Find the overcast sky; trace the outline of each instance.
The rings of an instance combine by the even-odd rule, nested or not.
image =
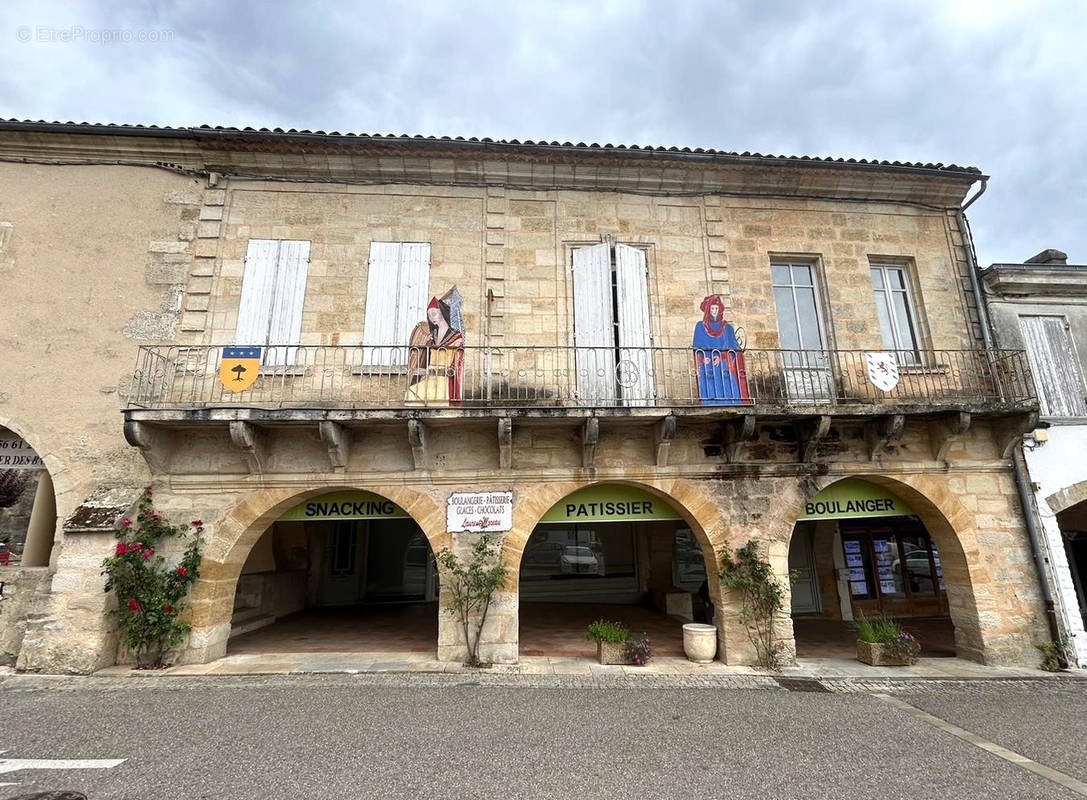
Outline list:
[[[1087,0],[865,0],[669,2],[458,2],[454,0],[302,4],[292,7],[265,0],[122,0],[107,2],[6,2],[0,28],[0,117],[173,125],[207,124],[685,146],[768,153],[876,158],[975,165],[993,177],[987,192],[970,210],[981,263],[1022,260],[1049,246],[1065,250],[1075,264],[1087,262]],[[101,42],[119,30],[124,41]]]

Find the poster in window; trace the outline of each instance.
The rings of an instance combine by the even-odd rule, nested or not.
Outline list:
[[[702,405],[739,405],[749,403],[750,397],[743,348],[732,325],[724,318],[724,302],[718,294],[704,297],[700,307],[704,317],[695,325],[692,344],[700,397]]]
[[[849,575],[850,581],[856,581],[863,582],[865,579],[865,572],[863,568],[849,568]]]
[[[409,341],[409,383],[405,396],[406,405],[455,406],[460,404],[463,391],[462,385],[465,343],[461,295],[454,284],[442,298],[432,297],[426,311],[426,320],[419,322],[412,331]]]
[[[858,541],[846,541],[842,543],[846,553],[861,553],[861,543]]]
[[[858,553],[846,553],[846,565],[850,567],[863,567],[863,556]]]
[[[850,581],[850,589],[853,596],[864,596],[868,594],[866,581]]]

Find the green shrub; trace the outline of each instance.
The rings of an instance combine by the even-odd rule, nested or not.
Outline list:
[[[887,644],[898,640],[902,635],[903,631],[900,623],[893,618],[882,614],[873,620],[861,614],[854,622],[858,637],[862,641],[870,643]]]
[[[1045,642],[1034,646],[1042,653],[1043,659],[1041,669],[1051,672],[1057,672],[1068,668],[1068,661],[1064,649],[1060,644],[1052,642]]]
[[[605,642],[619,644],[625,642],[629,636],[629,632],[621,623],[600,619],[590,624],[587,629],[586,638],[591,641],[598,643]]]

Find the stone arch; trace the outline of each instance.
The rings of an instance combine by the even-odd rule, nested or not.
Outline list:
[[[28,530],[22,565],[30,567],[43,567],[49,565],[60,541],[58,534],[61,529],[59,523],[69,515],[82,500],[76,496],[74,484],[67,477],[63,463],[58,457],[41,446],[41,439],[31,426],[21,420],[14,418],[0,417],[0,427],[7,429],[27,442],[45,465],[44,475],[40,476]]]
[[[452,539],[445,530],[445,509],[425,493],[403,486],[358,486],[338,484],[300,490],[295,488],[276,488],[260,490],[238,501],[209,526],[210,535],[205,545],[200,577],[194,584],[190,599],[189,620],[192,629],[187,649],[180,659],[184,663],[202,663],[225,655],[238,579],[249,553],[269,527],[287,511],[307,499],[334,491],[359,490],[381,495],[404,509],[425,535],[434,554],[449,545]]]
[[[720,560],[720,553],[731,544],[727,538],[728,528],[721,510],[708,493],[693,481],[683,479],[639,480],[617,478],[613,479],[582,481],[561,481],[533,487],[532,496],[515,502],[512,528],[503,541],[503,559],[509,568],[512,583],[507,588],[511,591],[517,591],[522,556],[529,539],[542,518],[555,504],[574,492],[595,485],[623,485],[635,487],[664,500],[676,510],[690,527],[702,550],[704,560],[711,573]],[[711,597],[716,604],[720,601],[720,587],[718,582],[710,581]]]
[[[1087,480],[1083,480],[1063,488],[1045,498],[1053,513],[1058,514],[1082,502],[1087,501]]]
[[[948,487],[946,475],[934,476],[925,474],[888,476],[870,473],[856,473],[817,481],[817,492],[848,478],[862,480],[884,488],[908,503],[925,527],[939,551],[948,599],[949,611],[955,631],[956,649],[959,656],[984,663],[989,660],[990,637],[995,633],[985,621],[986,613],[995,609],[994,599],[986,591],[984,599],[978,587],[989,585],[991,579],[985,563],[981,561],[974,515]],[[794,520],[803,514],[802,502],[790,509]]]

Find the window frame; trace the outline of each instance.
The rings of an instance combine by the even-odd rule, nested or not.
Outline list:
[[[887,303],[887,319],[891,329],[889,333],[896,346],[892,350],[897,357],[907,353],[912,355],[913,363],[900,363],[898,367],[925,367],[927,362],[924,330],[913,284],[913,271],[909,263],[887,259],[869,259],[869,279],[872,283],[873,299],[877,309],[877,318],[880,322],[881,346],[886,347],[885,339],[887,333],[879,317],[878,294],[882,292]],[[907,317],[912,330],[913,347],[901,347],[899,324],[895,312],[892,294],[896,292],[904,295]],[[903,289],[891,288],[888,282],[888,272],[893,270],[901,273]],[[882,287],[877,287],[872,279],[873,273],[878,270],[881,274]]]
[[[363,328],[360,346],[360,363],[352,369],[356,374],[384,373],[393,374],[406,372],[408,366],[406,361],[411,329],[426,318],[426,299],[429,294],[431,268],[433,264],[433,244],[428,241],[395,241],[371,240],[366,263],[366,296],[364,304]],[[404,279],[402,272],[404,265],[404,245],[418,245],[426,247],[426,272],[423,293],[422,313],[417,320],[407,327],[407,333],[401,342],[369,342],[367,338],[367,321],[373,287],[374,245],[397,245],[397,274],[392,284],[397,289],[394,297],[386,299],[390,302],[378,304],[382,307],[393,306],[393,327],[395,331],[401,314],[406,312],[406,305],[401,302]],[[403,364],[396,360],[402,350],[405,360]],[[394,353],[393,348],[398,348]]]

